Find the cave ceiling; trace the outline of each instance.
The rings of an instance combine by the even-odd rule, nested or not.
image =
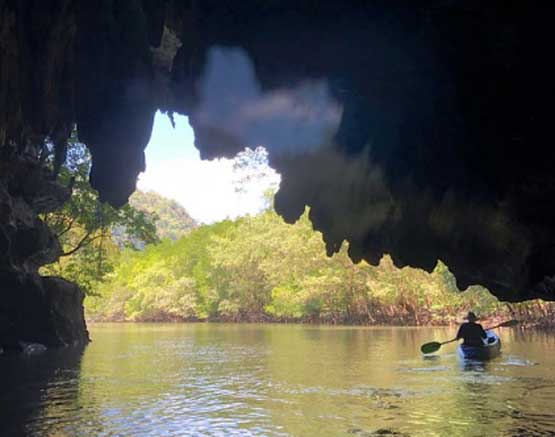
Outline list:
[[[145,169],[144,150],[149,140],[156,111],[188,115],[202,157],[232,156],[247,146],[266,145],[272,166],[283,176],[274,206],[287,222],[294,222],[309,205],[313,227],[322,232],[330,255],[348,240],[352,259],[377,263],[384,254],[390,254],[397,266],[412,266],[432,270],[440,258],[453,272],[461,289],[473,284],[483,284],[503,300],[518,301],[539,297],[555,301],[555,204],[554,148],[552,142],[554,83],[553,53],[555,4],[541,1],[405,0],[357,1],[87,0],[0,0],[0,154],[5,161],[13,154],[34,153],[46,139],[54,143],[59,157],[74,125],[93,155],[92,183],[105,201],[121,206],[133,192],[138,174]]]

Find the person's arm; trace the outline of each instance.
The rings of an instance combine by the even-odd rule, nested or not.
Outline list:
[[[464,324],[459,327],[456,337],[456,339],[462,339],[464,334],[464,326],[465,326]]]
[[[478,324],[479,328],[480,327],[481,332],[481,336],[484,340],[485,339],[487,338],[487,334],[483,328],[481,324]]]

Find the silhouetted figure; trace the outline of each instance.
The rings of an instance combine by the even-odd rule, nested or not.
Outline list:
[[[463,345],[472,346],[483,346],[484,344],[483,339],[487,339],[487,335],[483,328],[480,324],[476,323],[477,317],[473,312],[469,312],[466,317],[467,322],[463,323],[460,327],[457,334],[456,339],[463,339]]]

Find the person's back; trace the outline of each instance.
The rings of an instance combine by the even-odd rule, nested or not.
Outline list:
[[[483,346],[484,344],[483,339],[488,338],[486,333],[481,325],[474,321],[478,318],[471,312],[469,312],[467,318],[465,319],[469,320],[461,325],[457,334],[457,339],[463,339],[463,345],[472,346]]]

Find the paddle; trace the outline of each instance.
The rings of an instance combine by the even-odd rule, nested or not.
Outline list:
[[[514,319],[513,320],[509,320],[505,322],[499,324],[489,328],[485,329],[486,331],[489,330],[495,329],[501,327],[512,327],[518,325],[519,321]]]
[[[420,349],[423,354],[429,354],[435,352],[441,348],[441,346],[459,340],[456,338],[451,340],[443,342],[430,342],[422,345]]]
[[[429,354],[435,352],[441,348],[441,346],[459,340],[456,338],[451,340],[443,342],[431,342],[421,345],[421,352],[424,354]],[[495,329],[501,327],[509,327],[516,326],[519,322],[513,319],[499,324],[484,330],[488,330]]]

